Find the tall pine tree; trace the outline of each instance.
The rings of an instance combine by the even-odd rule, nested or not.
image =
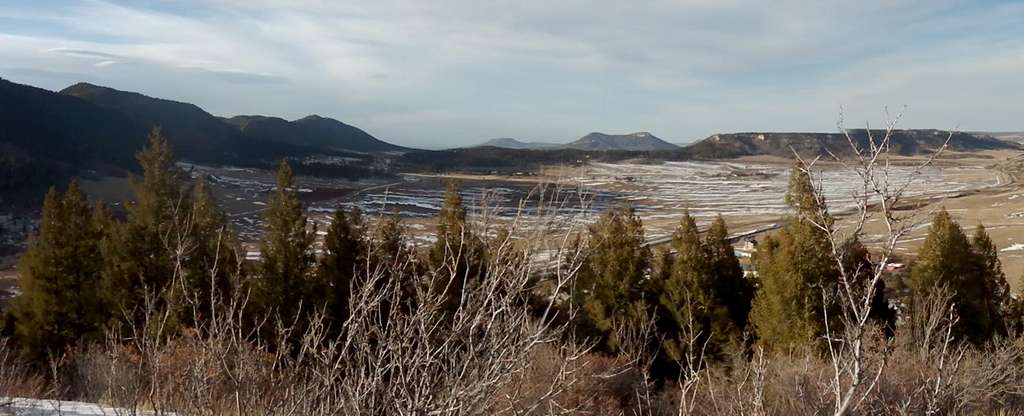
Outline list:
[[[476,284],[486,273],[486,245],[467,225],[467,215],[458,186],[453,180],[447,184],[443,205],[438,215],[437,240],[432,246],[428,254],[428,262],[435,276],[433,290],[437,293],[443,293],[444,301],[443,309],[449,314],[454,314],[460,308],[464,291]]]
[[[725,305],[735,329],[740,332],[732,335],[742,337],[742,332],[746,330],[754,294],[754,284],[744,276],[744,272],[729,240],[728,229],[724,219],[719,214],[712,223],[705,238],[705,246],[708,253],[708,261],[713,281],[716,300],[719,305]]]
[[[352,288],[364,281],[368,250],[363,221],[359,211],[348,213],[338,208],[334,214],[323,243],[323,254],[318,263],[317,271],[320,283],[327,290],[326,311],[333,332],[338,333],[349,317],[349,304]]]
[[[1001,261],[998,257],[998,250],[984,226],[980,223],[971,239],[972,251],[976,260],[976,267],[979,274],[978,278],[985,282],[981,285],[985,291],[978,300],[984,303],[977,306],[984,310],[991,318],[993,324],[992,331],[996,334],[1005,335],[1008,329],[1007,316],[1012,306],[1012,298],[1010,294],[1010,288],[1002,269]]]
[[[181,311],[180,299],[170,299],[179,292],[169,290],[177,273],[172,255],[176,249],[175,244],[185,231],[179,225],[187,217],[189,205],[181,189],[182,172],[177,168],[172,150],[157,128],[150,133],[150,143],[136,155],[144,173],[141,180],[133,178],[135,201],[124,204],[128,215],[123,223],[113,223],[102,244],[104,263],[104,290],[109,302],[113,305],[114,313],[127,324],[138,326],[144,319],[147,298],[152,302],[149,306],[160,309],[166,307],[175,309],[171,316],[175,321]]]
[[[192,312],[185,311],[185,320],[193,325],[198,325],[215,313],[218,304],[225,304],[242,283],[239,262],[240,246],[228,224],[225,216],[218,206],[203,177],[198,177],[192,186],[189,223],[187,227],[191,247],[187,254],[184,273],[185,285],[177,290],[186,291],[182,295],[192,307]]]
[[[20,260],[22,296],[16,298],[13,308],[17,338],[31,359],[39,361],[84,338],[98,338],[109,316],[109,309],[104,303],[99,290],[102,266],[99,243],[102,237],[100,224],[76,183],[72,182],[62,199],[52,188],[45,197],[39,231],[30,241],[28,249]]]
[[[920,249],[911,274],[912,286],[919,295],[941,286],[953,293],[953,300],[959,319],[955,328],[958,335],[978,344],[985,342],[1005,329],[1003,318],[1003,306],[1006,302],[1008,291],[994,245],[983,227],[979,227],[973,241],[969,240],[961,228],[944,208],[934,215],[926,238]]]
[[[644,276],[650,268],[651,258],[650,250],[644,245],[644,232],[642,222],[631,207],[610,209],[603,213],[597,222],[590,226],[586,259],[579,271],[573,294],[573,302],[580,308],[576,320],[575,327],[578,335],[598,341],[600,350],[612,353],[619,352],[622,341],[616,335],[616,325],[637,325],[642,323],[636,322],[634,313],[645,306],[643,295]]]
[[[835,293],[838,274],[825,233],[811,222],[823,223],[832,221],[826,210],[815,197],[811,179],[803,167],[798,164],[791,169],[789,187],[784,201],[796,212],[775,236],[766,237],[758,249],[755,260],[760,285],[753,303],[750,319],[755,328],[760,344],[772,350],[783,351],[814,346],[814,341],[825,332],[825,308],[835,309],[834,305],[825,303],[827,298]],[[835,331],[837,322],[830,321],[831,328]],[[836,316],[834,309],[829,316]]]
[[[257,311],[265,316],[276,316],[286,325],[295,325],[299,334],[304,329],[309,315],[322,307],[323,297],[316,290],[314,271],[315,261],[313,246],[315,231],[307,228],[307,218],[294,186],[293,172],[287,161],[282,160],[278,168],[276,188],[271,195],[264,215],[265,229],[261,247],[262,262],[256,287]]]

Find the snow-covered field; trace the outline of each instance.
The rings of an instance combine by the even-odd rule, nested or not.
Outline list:
[[[688,208],[694,216],[781,214],[785,212],[784,196],[789,178],[789,167],[776,164],[750,164],[726,162],[669,162],[656,165],[593,163],[587,174],[576,179],[585,186],[617,194],[622,199],[643,207],[648,211],[664,211],[663,215],[673,216],[672,212]],[[908,195],[945,194],[997,184],[999,179],[995,173],[978,175],[977,169],[961,168],[929,168],[913,180]],[[823,171],[822,179],[827,198],[833,209],[845,209],[851,207],[852,195],[859,190],[861,183],[857,177],[835,169]],[[894,167],[890,172],[890,181],[899,184],[907,181],[914,170],[910,167]],[[988,177],[980,182],[976,176]]]
[[[48,416],[52,415],[73,416],[92,416],[151,415],[153,412],[134,412],[124,409],[105,407],[91,403],[63,401],[16,398],[0,398],[0,415],[35,416]]]

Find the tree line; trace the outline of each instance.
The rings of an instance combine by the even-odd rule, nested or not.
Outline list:
[[[223,305],[243,301],[248,335],[257,343],[285,342],[275,349],[295,350],[310,326],[325,323],[331,338],[350,330],[350,317],[359,285],[399,286],[398,295],[381,303],[397,311],[436,307],[440,315],[454,320],[470,300],[464,294],[478,286],[509,235],[481,233],[472,226],[456,184],[449,183],[437,221],[437,240],[423,251],[413,248],[399,219],[392,215],[373,228],[357,211],[335,211],[318,254],[316,247],[317,226],[311,224],[296,193],[292,168],[282,161],[265,213],[260,262],[243,262],[240,246],[202,177],[190,181],[176,165],[172,149],[156,130],[137,158],[144,173],[133,181],[135,197],[120,217],[102,204],[92,205],[74,182],[62,193],[52,190],[45,196],[41,224],[19,264],[22,292],[5,315],[3,329],[35,363],[42,363],[71,347],[112,337],[123,340],[145,335],[140,330],[153,331],[153,311],[162,311],[158,328],[162,335],[201,330]],[[773,352],[821,353],[829,347],[828,333],[843,326],[836,297],[840,295],[840,266],[864,282],[871,282],[872,251],[860,240],[845,241],[840,265],[830,254],[828,238],[810,219],[824,211],[805,170],[793,167],[785,200],[792,210],[780,231],[762,239],[753,260],[756,275],[745,274],[732,246],[725,220],[718,215],[705,233],[685,211],[668,247],[647,248],[642,220],[629,206],[606,211],[575,241],[583,258],[568,297],[559,304],[573,331],[568,335],[591,343],[596,350],[616,356],[636,347],[632,333],[650,332],[641,348],[652,358],[651,371],[662,379],[678,378],[687,371],[751,354],[754,347]],[[869,308],[873,326],[890,337],[900,315],[913,313],[919,298],[934,288],[949,289],[957,318],[955,336],[977,346],[1020,329],[1021,305],[1011,294],[993,243],[982,225],[970,239],[944,209],[934,215],[909,277],[911,296],[894,298],[880,280]],[[374,325],[387,326],[394,313],[375,310]]]

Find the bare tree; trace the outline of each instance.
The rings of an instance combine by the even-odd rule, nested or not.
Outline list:
[[[921,220],[916,211],[904,212],[900,210],[907,201],[909,187],[945,150],[954,133],[948,132],[944,142],[922,161],[918,162],[901,180],[896,177],[892,154],[894,133],[902,116],[902,112],[889,120],[881,134],[870,129],[870,125],[865,129],[866,143],[860,143],[844,125],[841,113],[838,125],[849,147],[846,157],[826,148],[827,157],[839,164],[846,173],[859,179],[858,186],[851,196],[855,210],[848,221],[836,221],[829,212],[825,200],[825,186],[823,175],[814,168],[821,157],[806,161],[794,150],[802,171],[812,178],[814,189],[813,195],[820,210],[807,219],[825,234],[840,277],[838,288],[835,293],[822,293],[823,297],[839,305],[841,328],[829,328],[828,306],[821,312],[826,315],[826,341],[833,374],[830,389],[834,397],[834,415],[845,415],[857,409],[873,390],[886,367],[889,349],[885,346],[876,354],[869,354],[870,338],[878,334],[872,330],[871,319],[876,292],[897,246]],[[848,242],[861,240],[870,219],[880,221],[884,226],[882,241],[870,260],[871,270],[862,270],[861,262],[855,262],[853,267],[847,260],[850,255]]]

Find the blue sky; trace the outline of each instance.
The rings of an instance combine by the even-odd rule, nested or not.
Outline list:
[[[903,127],[1024,131],[1024,2],[890,1],[751,2],[722,0],[647,1],[417,0],[412,1],[242,0],[202,1],[0,1],[0,77],[56,90],[81,80],[197,104],[216,115],[267,114],[292,119],[315,113],[358,125],[378,137],[404,145],[435,148],[473,144],[497,137],[566,142],[594,130],[615,133],[649,131],[672,142],[689,142],[721,131],[834,131],[841,106],[849,127],[884,123],[886,106],[892,111],[907,106]]]

